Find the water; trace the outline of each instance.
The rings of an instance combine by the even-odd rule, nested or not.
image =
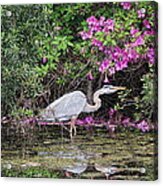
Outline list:
[[[154,180],[156,177],[157,158],[156,143],[156,138],[154,132],[144,133],[128,130],[120,130],[113,135],[108,133],[105,128],[100,128],[92,130],[87,130],[81,127],[78,127],[78,134],[70,141],[68,132],[58,126],[43,126],[32,129],[23,129],[19,128],[16,132],[14,129],[7,127],[2,127],[2,176],[31,177],[45,177],[68,178],[95,179],[130,180]]]

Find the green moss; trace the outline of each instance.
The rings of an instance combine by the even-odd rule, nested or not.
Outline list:
[[[54,170],[49,170],[45,168],[35,167],[28,167],[30,168],[22,169],[2,169],[2,177],[20,177],[39,178],[43,177],[48,178],[58,178],[60,177],[60,173],[58,172],[52,171]]]

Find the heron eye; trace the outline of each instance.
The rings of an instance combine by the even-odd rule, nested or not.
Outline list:
[[[103,88],[109,88],[109,86],[108,85],[104,85]]]

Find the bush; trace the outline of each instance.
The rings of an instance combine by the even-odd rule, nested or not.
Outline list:
[[[150,101],[154,97],[153,93],[157,86],[153,83],[156,78],[154,75],[157,64],[156,46],[157,22],[157,7],[154,2],[124,3],[97,3],[63,4],[33,5],[2,6],[2,116],[9,115],[23,109],[32,110],[37,114],[37,110],[44,107],[60,96],[67,92],[78,89],[84,91],[89,97],[98,88],[100,88],[103,82],[126,86],[129,90],[124,94],[113,97],[112,107],[119,109],[123,109],[123,112],[138,120],[145,117],[152,121],[156,117],[157,113],[152,110],[154,103]],[[106,101],[104,110],[108,110],[111,104]],[[100,113],[105,117],[105,112]],[[133,103],[128,104],[128,100]],[[124,104],[128,105],[124,108]],[[140,111],[147,110],[144,112]]]

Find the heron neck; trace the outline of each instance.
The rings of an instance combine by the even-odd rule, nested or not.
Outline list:
[[[101,106],[101,99],[98,97],[101,95],[101,91],[99,90],[95,92],[93,96],[93,103],[94,101],[95,105],[92,105],[98,110]]]
[[[91,105],[87,103],[87,104],[84,111],[87,112],[94,112],[98,110],[101,106],[101,99],[98,97],[101,95],[101,91],[99,90],[95,92],[93,96],[93,102],[96,104],[92,105]]]

